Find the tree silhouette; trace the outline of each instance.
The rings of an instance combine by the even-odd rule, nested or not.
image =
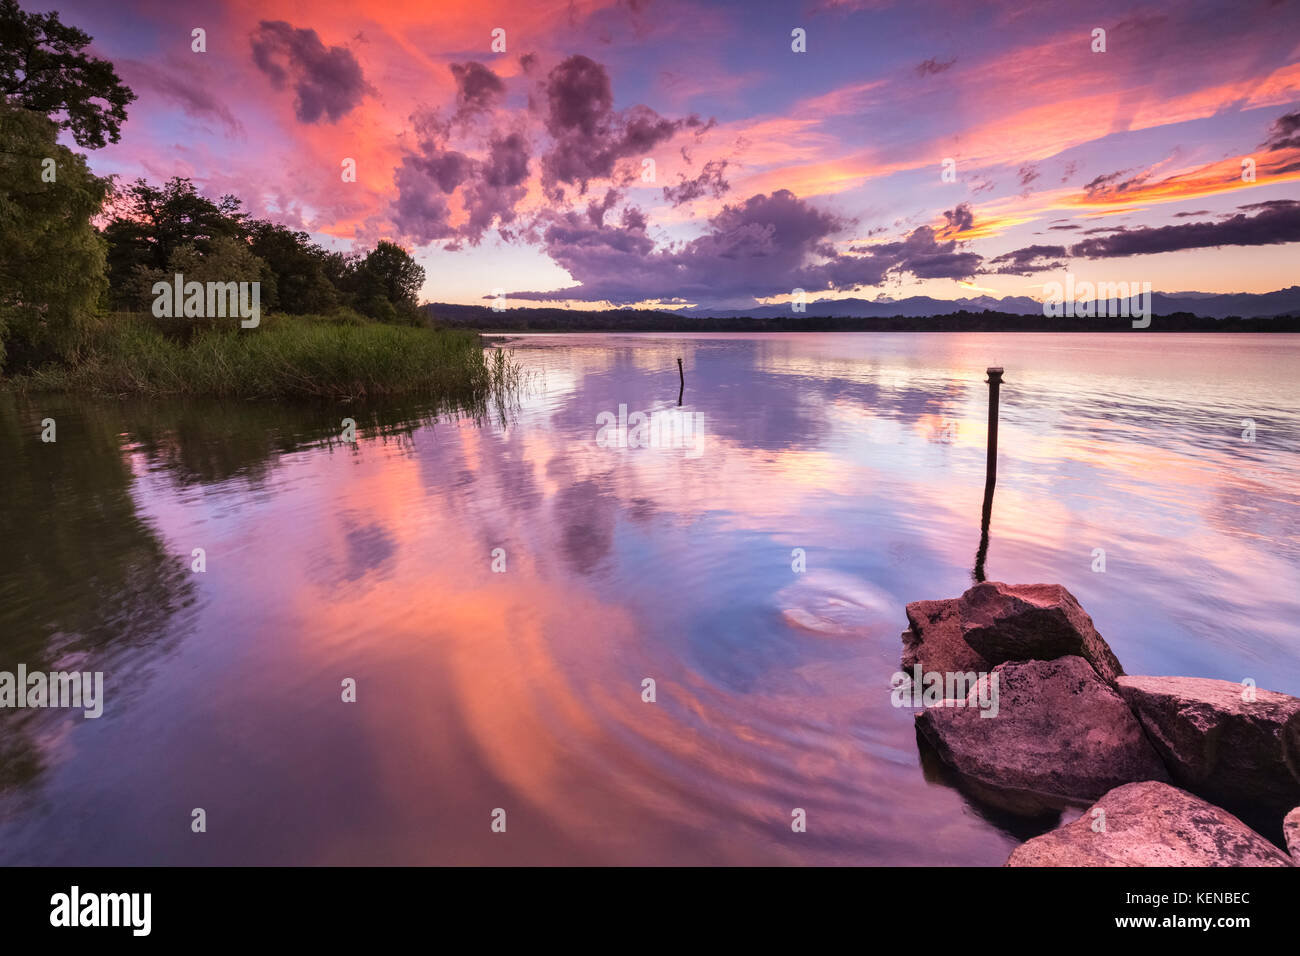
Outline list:
[[[57,12],[24,14],[15,0],[0,0],[0,92],[9,104],[49,116],[62,128],[69,129],[79,147],[98,148],[120,140],[120,125],[127,119],[126,106],[137,98],[121,81],[110,62],[82,53],[92,38],[82,30],[61,23]]]

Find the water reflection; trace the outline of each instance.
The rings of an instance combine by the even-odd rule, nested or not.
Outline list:
[[[100,721],[62,720],[58,734],[29,734],[23,752],[3,758],[10,794],[0,798],[0,861],[63,863],[1001,863],[1030,824],[976,811],[918,752],[911,712],[889,705],[905,602],[964,591],[985,464],[988,365],[1003,365],[997,542],[986,573],[997,580],[1063,582],[1075,592],[1130,672],[1224,677],[1300,694],[1297,391],[1298,338],[1132,337],[1071,336],[550,336],[512,342],[535,382],[513,412],[464,417],[415,406],[29,404],[3,404],[0,477],[11,494],[0,536],[0,667],[55,660],[66,641],[140,647],[149,677],[109,664],[109,705]],[[705,450],[599,447],[596,417],[620,407],[703,414]],[[189,810],[200,805],[220,824],[221,840],[189,840]],[[59,443],[42,446],[36,424],[47,413],[59,418]],[[508,808],[508,835],[489,832],[492,808]],[[337,441],[343,416],[359,422],[356,445]],[[1239,442],[1241,417],[1261,423],[1255,445]],[[202,546],[209,570],[189,573],[189,549]],[[1092,548],[1107,549],[1107,574],[1091,573]],[[357,680],[357,704],[340,702],[342,678]],[[808,833],[790,832],[794,807],[808,811]],[[678,406],[666,386],[680,356]],[[1210,349],[1220,378],[1201,382]],[[655,680],[656,702],[642,701],[644,679]]]
[[[42,421],[54,413],[0,392],[0,456],[5,502],[0,514],[0,669],[13,673],[20,662],[31,672],[92,671],[128,666],[142,673],[151,657],[164,651],[176,617],[193,602],[193,593],[178,557],[168,554],[131,495],[132,473],[117,430],[117,416],[112,408],[86,408],[79,414],[55,414],[55,442],[41,442]],[[58,737],[67,722],[52,711],[0,708],[0,794],[36,785],[59,747]]]

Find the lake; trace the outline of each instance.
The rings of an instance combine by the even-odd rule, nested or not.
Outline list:
[[[988,366],[1003,366],[998,480],[986,566],[989,580],[1062,583],[1078,597],[1129,673],[1226,678],[1300,696],[1300,336],[1004,334],[534,335],[505,342],[529,376],[517,400],[471,415],[420,406],[110,401],[0,394],[0,669],[103,671],[103,716],[54,709],[0,710],[0,862],[8,864],[1002,864],[1014,845],[1053,822],[1008,819],[974,806],[918,746],[911,711],[890,704],[907,601],[957,596],[972,583],[984,482]],[[634,414],[659,415],[650,448]],[[340,440],[342,418],[358,422],[356,444]],[[41,441],[45,418],[56,421],[56,442]],[[205,811],[206,833],[191,831],[194,809]],[[807,832],[792,832],[794,810],[806,812]]]

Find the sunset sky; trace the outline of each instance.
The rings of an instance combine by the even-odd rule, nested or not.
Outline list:
[[[796,286],[820,297],[1031,295],[1069,270],[1082,280],[1151,282],[1155,291],[1263,292],[1300,283],[1300,4],[1294,1],[987,3],[833,0],[788,3],[570,0],[357,3],[334,0],[21,2],[27,11],[53,10],[94,37],[92,46],[138,95],[118,143],[89,154],[94,171],[123,178],[189,176],[208,196],[236,193],[250,211],[307,231],[328,248],[347,250],[387,238],[404,243],[427,270],[424,300],[479,304],[502,288],[515,304],[746,306],[786,300]],[[206,53],[190,50],[195,27],[206,30]],[[342,182],[341,163],[356,160],[357,182]],[[806,30],[806,53],[791,50],[795,28]],[[1242,159],[1253,159],[1256,181],[1242,181]],[[1096,28],[1105,29],[1106,52],[1092,52]],[[506,52],[492,52],[496,28],[504,29]],[[954,160],[955,182],[943,181],[944,159]]]

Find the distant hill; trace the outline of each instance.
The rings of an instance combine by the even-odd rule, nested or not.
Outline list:
[[[953,300],[917,296],[894,300],[847,299],[809,303],[805,313],[794,313],[788,304],[741,310],[693,309],[670,311],[624,309],[582,310],[559,308],[509,308],[499,313],[486,306],[433,303],[422,307],[435,321],[447,325],[494,331],[1076,331],[1133,331],[1132,320],[1125,317],[1045,317],[1042,303],[1027,297],[978,297]],[[1197,331],[1300,331],[1300,285],[1264,294],[1152,293],[1152,332]]]
[[[805,314],[844,317],[932,316],[962,311],[981,312],[986,310],[1019,315],[1043,315],[1042,303],[1029,297],[1011,296],[1000,298],[989,296],[945,300],[924,296],[914,296],[895,300],[868,300],[855,298],[809,303]],[[1154,292],[1151,297],[1152,313],[1158,315],[1183,313],[1212,318],[1242,317],[1250,318],[1300,314],[1300,285],[1260,294],[1243,293],[1221,294],[1191,292],[1167,293]],[[743,310],[690,310],[690,315],[714,318],[754,317],[761,318],[792,315],[788,303]]]

